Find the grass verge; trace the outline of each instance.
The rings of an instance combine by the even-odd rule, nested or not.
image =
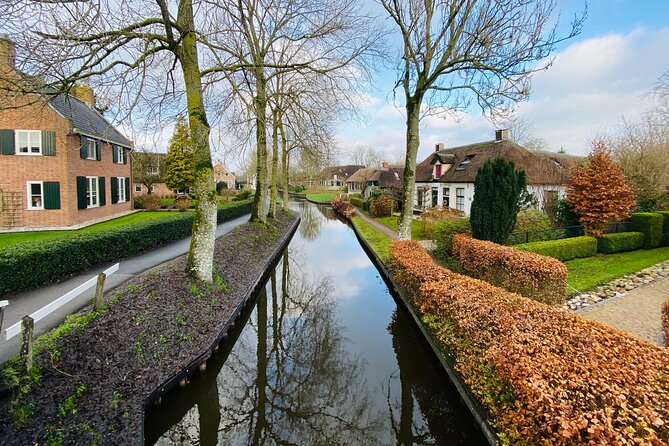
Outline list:
[[[379,222],[393,231],[398,232],[398,217],[394,216],[389,217],[378,217],[374,219]],[[421,227],[421,223],[419,220],[413,219],[411,229],[411,236],[412,240],[423,240],[427,238],[424,235]]]
[[[390,255],[389,246],[392,240],[390,236],[378,230],[358,216],[354,216],[351,220],[360,234],[369,244],[372,249],[381,260],[386,261]]]
[[[307,199],[318,202],[331,202],[337,195],[340,191],[309,191],[306,193]]]
[[[669,247],[663,247],[649,250],[640,250],[622,253],[608,254],[599,254],[593,257],[575,259],[564,262],[568,269],[568,284],[579,291],[585,291],[625,275],[634,273],[655,264],[669,259]]]

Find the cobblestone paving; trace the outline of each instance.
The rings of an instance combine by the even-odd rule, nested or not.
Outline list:
[[[619,329],[624,330],[658,345],[664,345],[661,330],[661,308],[669,296],[669,277],[665,277],[636,289],[620,296],[608,299],[601,302],[579,310],[576,313],[586,318],[599,321]]]

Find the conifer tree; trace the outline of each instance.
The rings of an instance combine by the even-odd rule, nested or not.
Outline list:
[[[193,152],[193,147],[188,126],[184,117],[179,116],[175,125],[175,131],[170,141],[168,152],[165,157],[165,173],[164,180],[167,187],[174,191],[192,187],[195,179],[195,168]]]
[[[614,162],[610,153],[602,142],[597,142],[594,148],[588,155],[587,164],[576,166],[572,171],[570,180],[567,186],[567,201],[573,210],[580,215],[579,220],[588,235],[599,237],[604,234],[604,227],[607,222],[623,220],[629,216],[635,206],[635,195],[634,191],[619,165]]]
[[[470,214],[470,221],[474,238],[491,241],[501,244],[505,244],[516,223],[516,216],[519,210],[519,203],[520,197],[526,186],[526,176],[524,170],[516,171],[514,162],[500,157],[488,161],[478,170],[475,181],[475,192]]]

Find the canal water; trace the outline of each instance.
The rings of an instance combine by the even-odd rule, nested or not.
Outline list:
[[[193,377],[189,386],[166,395],[160,408],[149,410],[145,422],[146,444],[169,445],[193,444],[210,445],[476,445],[485,443],[467,410],[430,353],[419,339],[407,316],[397,305],[383,280],[359,244],[351,228],[337,218],[330,208],[301,202],[294,205],[303,218],[299,229],[256,301],[226,345],[208,364],[207,373]]]

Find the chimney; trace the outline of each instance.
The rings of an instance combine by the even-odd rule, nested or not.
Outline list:
[[[437,143],[435,147],[435,152],[437,152],[443,150],[444,150],[444,143]]]
[[[15,65],[15,43],[7,37],[0,35],[0,71],[9,71],[14,69]]]
[[[508,129],[499,129],[495,131],[495,142],[509,141],[508,133]]]
[[[71,88],[70,94],[77,99],[83,102],[90,108],[95,108],[95,96],[92,87],[83,85],[76,85]]]

